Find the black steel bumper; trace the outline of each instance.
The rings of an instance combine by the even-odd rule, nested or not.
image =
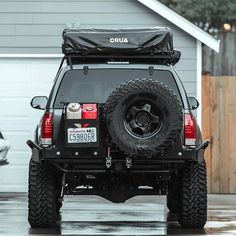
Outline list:
[[[49,161],[56,165],[60,169],[65,172],[67,171],[70,172],[70,170],[63,168],[64,164],[73,165],[77,166],[77,171],[74,170],[74,172],[107,172],[106,161],[106,157],[96,156],[92,155],[92,153],[89,153],[88,157],[81,157],[76,153],[76,149],[65,149],[61,150],[57,148],[43,148],[39,146],[30,140],[26,141],[32,152],[32,156],[34,160],[38,162],[43,161]],[[173,150],[166,152],[165,155],[152,158],[134,158],[132,161],[132,168],[129,169],[133,172],[140,172],[140,166],[142,166],[142,170],[146,170],[146,172],[150,172],[155,171],[155,166],[162,164],[183,164],[188,161],[195,161],[202,162],[204,159],[204,152],[209,144],[209,140],[207,140],[197,147],[193,149],[189,149]],[[126,160],[124,158],[122,159],[117,158],[112,160],[112,164],[120,163],[125,165]],[[89,152],[92,150],[87,150]]]

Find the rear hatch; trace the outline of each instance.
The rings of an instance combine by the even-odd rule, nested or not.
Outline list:
[[[57,146],[66,146],[64,115],[63,110],[69,103],[92,104],[98,104],[99,111],[101,119],[102,105],[104,104],[111,93],[124,82],[139,78],[146,78],[160,81],[167,86],[172,89],[179,99],[181,101],[182,101],[180,93],[174,77],[168,66],[162,66],[158,69],[155,69],[154,66],[142,65],[133,65],[135,66],[127,65],[90,65],[88,66],[74,66],[73,70],[68,69],[60,75],[54,87],[55,90],[51,99],[54,111],[53,124],[53,144]]]

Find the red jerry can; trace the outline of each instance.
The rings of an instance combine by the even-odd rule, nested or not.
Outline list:
[[[98,113],[97,104],[83,104],[82,115],[82,119],[97,119],[98,117]],[[90,123],[86,123],[81,126],[84,128],[86,128],[89,124]]]

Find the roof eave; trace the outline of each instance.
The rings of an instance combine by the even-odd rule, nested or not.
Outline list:
[[[212,49],[217,52],[219,52],[220,46],[220,41],[216,39],[212,36],[186,19],[167,7],[163,4],[156,0],[136,0],[141,3],[158,14],[172,23],[183,30],[184,31]]]

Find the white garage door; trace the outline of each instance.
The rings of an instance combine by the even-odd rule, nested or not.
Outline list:
[[[9,165],[0,167],[0,191],[27,191],[28,168],[28,164],[31,153],[26,143],[27,140],[33,138],[35,127],[42,114],[42,111],[33,109],[30,106],[31,98],[36,95],[48,95],[50,91],[56,73],[60,62],[60,58],[0,58],[0,129],[2,130],[3,134],[11,143],[11,148],[8,155]]]

